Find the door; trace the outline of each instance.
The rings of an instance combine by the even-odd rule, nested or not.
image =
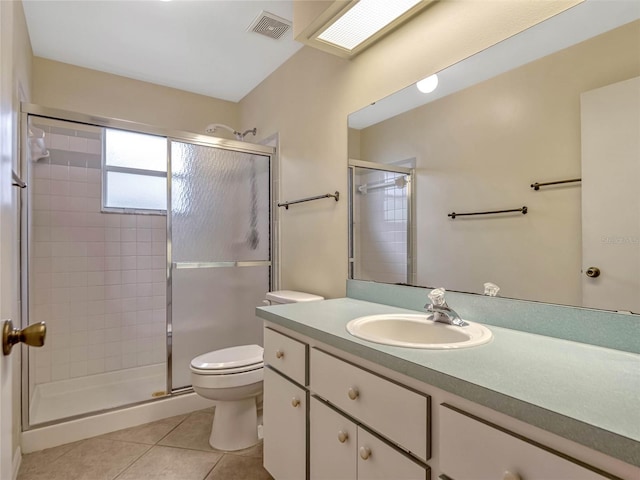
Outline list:
[[[640,313],[640,202],[640,179],[640,76],[632,79],[583,93],[581,97],[582,159],[582,199],[583,271],[582,279],[583,305],[589,307],[616,310],[627,310]],[[590,266],[599,269],[599,275],[594,270],[591,277],[586,275]]]
[[[264,462],[265,469],[277,480],[300,480],[306,478],[307,447],[306,442],[306,416],[307,392],[271,369],[265,366],[264,373],[264,402],[263,406]]]
[[[15,299],[17,291],[13,282],[17,279],[17,260],[15,256],[14,244],[17,233],[15,227],[17,194],[12,186],[12,171],[15,155],[15,150],[12,99],[12,87],[11,18],[12,8],[9,2],[0,2],[0,137],[0,320],[11,319],[17,323]],[[14,434],[13,378],[13,365],[20,353],[20,349],[16,348],[11,356],[3,356],[0,351],[0,480],[12,478],[13,438]]]
[[[261,305],[265,294],[270,288],[271,263],[270,208],[270,155],[256,152],[272,152],[271,148],[250,145],[242,151],[170,140],[170,197],[169,222],[171,231],[170,260],[171,269],[170,320],[172,390],[189,387],[191,383],[189,366],[192,359],[199,355],[215,350],[245,344],[262,344],[262,324],[255,316],[255,307]]]

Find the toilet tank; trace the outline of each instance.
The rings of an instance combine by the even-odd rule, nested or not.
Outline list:
[[[324,297],[308,293],[288,290],[280,290],[266,293],[264,304],[269,305],[294,303],[324,300]]]

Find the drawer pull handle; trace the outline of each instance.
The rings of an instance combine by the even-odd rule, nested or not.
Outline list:
[[[364,460],[367,460],[371,455],[371,451],[369,447],[360,447],[359,452],[360,457]]]
[[[278,349],[275,353],[276,357],[276,358],[280,359],[284,357],[284,353],[283,351]]]
[[[291,405],[295,408],[299,406],[300,405],[300,401],[297,397],[293,397],[291,403]]]
[[[345,443],[349,436],[347,432],[340,430],[338,433],[338,439],[340,443]]]
[[[516,473],[511,472],[509,471],[505,471],[503,475],[502,480],[521,480],[521,476]]]
[[[357,387],[350,387],[348,391],[348,397],[352,400],[356,400],[359,396],[359,391]]]

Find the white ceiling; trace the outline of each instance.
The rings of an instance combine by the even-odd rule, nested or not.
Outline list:
[[[154,0],[102,1],[90,0],[70,1],[48,0],[23,0],[24,8],[34,55],[54,60],[235,102],[239,101],[300,48],[303,44],[293,41],[291,29],[277,41],[247,30],[253,21],[263,10],[292,21],[293,0],[262,0],[256,1],[234,0],[178,0],[166,1]]]

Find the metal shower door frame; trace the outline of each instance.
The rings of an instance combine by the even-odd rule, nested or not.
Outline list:
[[[407,266],[406,284],[415,284],[415,249],[414,214],[415,210],[414,206],[415,198],[415,169],[411,168],[354,159],[348,159],[348,181],[349,185],[348,234],[349,243],[348,250],[348,273],[349,279],[354,279],[355,267],[355,260],[357,253],[357,248],[354,241],[354,214],[353,216],[355,193],[356,195],[355,174],[356,168],[364,168],[372,170],[408,175],[407,192]]]
[[[81,124],[107,128],[111,128],[165,137],[167,141],[168,159],[167,185],[170,189],[170,146],[172,140],[269,157],[269,211],[270,243],[269,247],[270,265],[269,283],[271,288],[277,285],[278,274],[276,265],[273,261],[276,257],[279,239],[274,216],[274,161],[276,157],[276,148],[267,146],[220,138],[180,130],[170,129],[148,124],[48,107],[22,102],[20,110],[20,168],[24,176],[28,159],[26,144],[28,137],[28,121],[30,115],[51,119],[73,122]],[[171,357],[168,343],[171,324],[167,317],[167,353],[166,357],[168,382],[167,386],[167,395],[94,412],[71,416],[34,425],[29,424],[29,401],[21,403],[22,431],[27,431],[74,420],[86,418],[99,414],[150,403],[180,394],[193,392],[192,387],[171,393],[170,373]],[[27,194],[22,204],[21,219],[21,258],[20,262],[21,272],[21,329],[29,325],[29,290],[28,219],[30,204]],[[22,399],[29,399],[29,358],[28,349],[22,349],[21,381]],[[171,245],[169,219],[167,214],[167,259],[170,259]],[[167,261],[167,289],[170,288],[171,265]],[[166,306],[167,316],[170,316],[170,292],[168,292]]]

